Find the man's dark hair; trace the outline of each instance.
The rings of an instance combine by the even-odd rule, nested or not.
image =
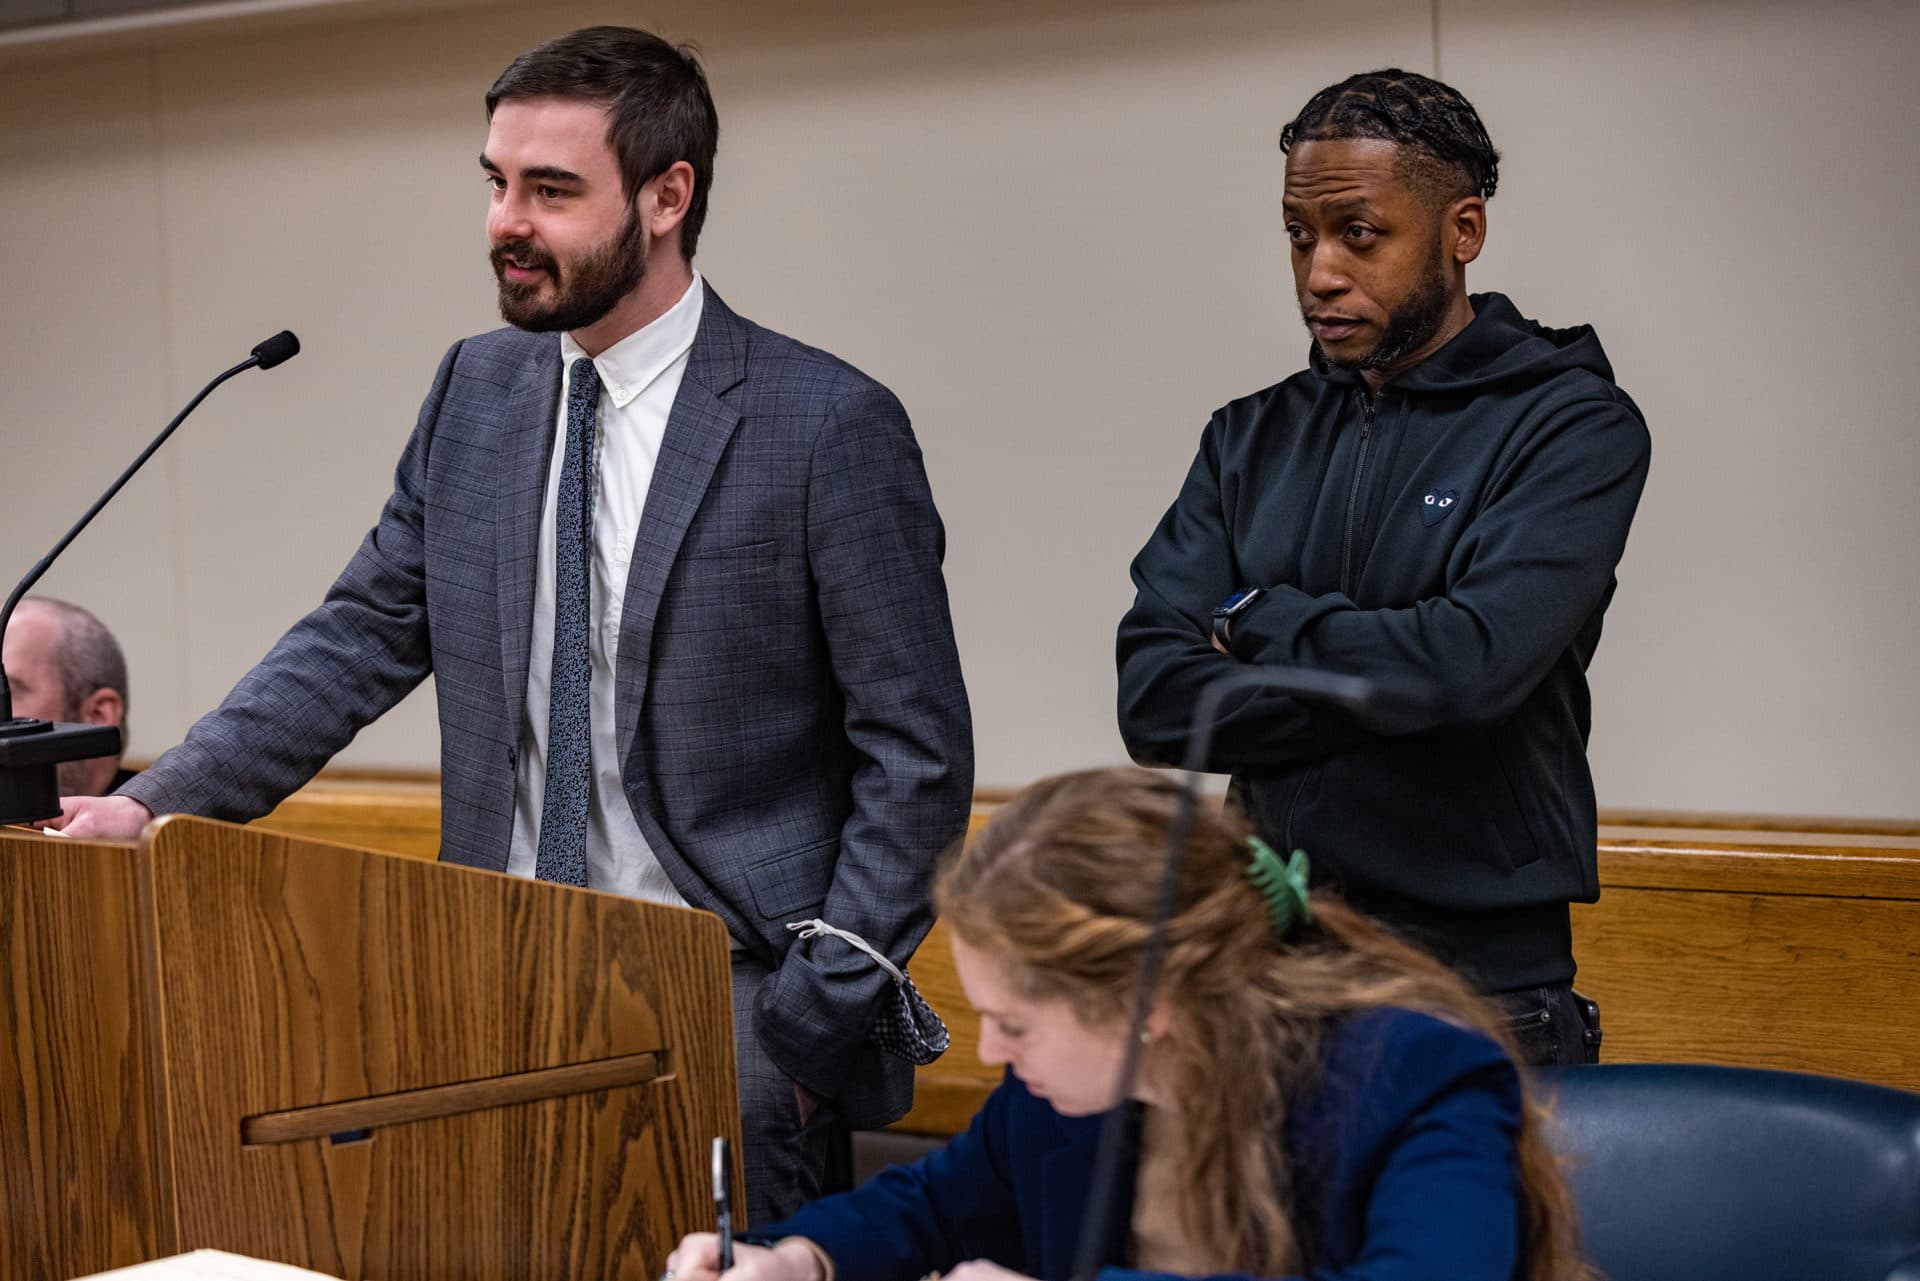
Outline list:
[[[675,45],[640,29],[599,25],[572,32],[520,55],[502,73],[485,96],[489,121],[502,100],[548,96],[588,100],[606,104],[609,110],[608,141],[620,164],[624,191],[630,201],[644,184],[683,159],[694,168],[694,189],[680,233],[683,257],[692,259],[707,209],[719,129],[718,119],[705,76],[690,45]]]
[[[1280,150],[1286,154],[1297,142],[1366,139],[1386,140],[1400,146],[1403,171],[1416,186],[1448,201],[1471,194],[1491,198],[1497,186],[1499,157],[1477,112],[1461,93],[1446,84],[1415,73],[1392,68],[1352,76],[1315,94],[1280,134]]]

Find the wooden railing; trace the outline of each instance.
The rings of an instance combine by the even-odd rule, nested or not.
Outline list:
[[[1598,851],[1601,900],[1573,910],[1579,988],[1601,1003],[1606,1061],[1700,1061],[1821,1072],[1920,1090],[1920,821],[1847,820],[1648,811],[1603,811]],[[270,828],[430,859],[438,850],[438,787],[419,779],[324,778],[308,786],[259,823]],[[916,1077],[916,1106],[896,1128],[927,1134],[949,1134],[964,1126],[1001,1073],[976,1057],[977,1021],[954,976],[945,931],[937,924],[910,966],[915,982],[953,1031],[953,1049]],[[983,792],[973,822],[982,822],[1000,796]]]
[[[1920,834],[1894,831],[1837,832],[1727,826],[1713,828],[1607,825],[1600,832],[1601,899],[1572,912],[1580,986],[1602,1006],[1605,1056],[1611,1061],[1695,1061],[1819,1072],[1920,1089]]]
[[[320,777],[296,793],[255,825],[274,831],[332,841],[385,852],[432,860],[438,856],[441,802],[439,783],[432,779]]]

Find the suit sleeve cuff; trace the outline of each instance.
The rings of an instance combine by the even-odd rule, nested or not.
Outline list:
[[[871,1019],[851,1030],[848,1006],[829,1007],[819,999],[818,976],[795,968],[801,959],[791,954],[761,987],[755,1021],[760,1046],[778,1069],[819,1098],[833,1099],[867,1041]]]

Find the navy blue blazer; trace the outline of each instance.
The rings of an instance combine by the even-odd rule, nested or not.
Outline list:
[[[1293,1105],[1287,1124],[1295,1184],[1295,1222],[1309,1248],[1315,1281],[1434,1281],[1513,1281],[1521,1264],[1521,1216],[1515,1142],[1521,1115],[1520,1081],[1514,1065],[1491,1040],[1426,1015],[1395,1009],[1366,1012],[1342,1022],[1327,1038],[1321,1077]],[[1071,1275],[1101,1117],[1064,1118],[1009,1074],[963,1135],[915,1164],[891,1167],[855,1191],[817,1201],[783,1222],[755,1232],[762,1240],[800,1234],[820,1244],[835,1260],[839,1281],[909,1281],[976,1257],[1048,1281]],[[1124,1267],[1132,1213],[1124,1205],[1105,1250],[1105,1281],[1152,1276]],[[1130,1161],[1122,1171],[1122,1201],[1130,1201],[1136,1167]]]

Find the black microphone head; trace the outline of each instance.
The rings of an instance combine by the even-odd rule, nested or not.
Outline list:
[[[298,354],[301,348],[298,338],[290,331],[284,330],[255,346],[251,353],[256,360],[259,368],[264,370],[273,368]]]

